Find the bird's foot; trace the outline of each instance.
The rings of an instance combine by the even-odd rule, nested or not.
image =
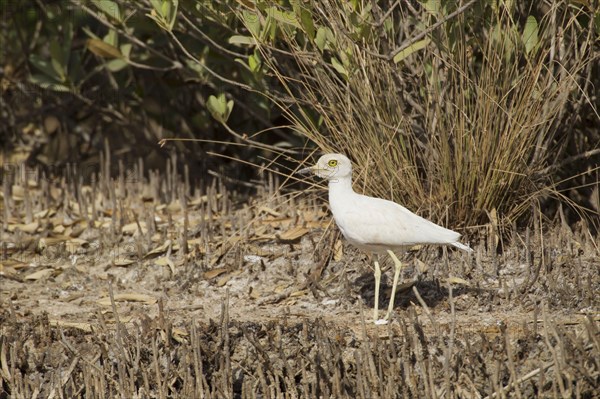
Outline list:
[[[383,318],[379,318],[378,309],[376,306],[373,310],[373,318],[368,321],[372,321],[375,325],[384,325],[388,324],[393,310],[392,308],[389,308],[384,317]]]
[[[389,323],[391,314],[390,312],[387,312],[385,316],[382,318],[378,318],[376,314],[375,314],[373,319],[372,320],[375,325],[385,325]]]

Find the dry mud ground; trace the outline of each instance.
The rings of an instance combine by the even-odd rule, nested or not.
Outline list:
[[[67,179],[56,181],[33,178],[27,183],[5,179],[2,195],[2,242],[0,264],[0,398],[422,398],[545,397],[600,398],[600,254],[597,240],[584,228],[549,227],[541,223],[500,238],[495,225],[484,226],[472,243],[474,254],[427,246],[405,254],[404,289],[397,294],[395,311],[389,324],[379,327],[370,322],[374,282],[368,258],[342,242],[321,200],[303,195],[279,195],[271,180],[254,200],[240,202],[218,182],[184,197],[187,186],[174,176],[127,179],[122,172],[115,181],[101,178],[89,187]],[[381,308],[387,307],[391,274],[388,269],[381,295]]]

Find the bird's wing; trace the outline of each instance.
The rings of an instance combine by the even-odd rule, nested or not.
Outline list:
[[[437,225],[413,213],[401,205],[387,200],[360,195],[356,195],[351,201],[347,201],[344,206],[334,209],[334,217],[343,234],[351,241],[367,246],[390,247],[390,248],[408,245],[423,244],[447,244],[455,242],[459,239],[460,234]]]

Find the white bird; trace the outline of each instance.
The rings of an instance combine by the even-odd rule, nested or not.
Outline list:
[[[382,199],[358,194],[352,189],[352,163],[345,155],[333,153],[322,156],[314,166],[302,169],[299,173],[313,173],[317,176],[328,180],[329,192],[329,203],[335,221],[344,237],[353,245],[364,251],[378,253],[387,252],[394,262],[395,271],[390,302],[386,316],[378,321],[378,306],[381,271],[378,261],[374,261],[375,271],[374,320],[376,324],[385,324],[389,318],[393,309],[395,294],[402,265],[393,251],[402,247],[420,244],[449,244],[466,251],[473,251],[470,247],[459,242],[460,234],[435,224],[413,213],[406,208],[394,202]]]

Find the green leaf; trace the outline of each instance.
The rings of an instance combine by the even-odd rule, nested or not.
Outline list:
[[[338,72],[342,75],[343,75],[347,80],[349,76],[347,71],[345,67],[334,57],[332,57],[331,62],[331,63],[334,68]]]
[[[161,8],[159,13],[162,17],[162,21],[166,28],[170,31],[172,31],[176,20],[178,7],[178,0],[162,0]]]
[[[50,45],[51,64],[54,70],[59,77],[61,82],[64,82],[66,78],[66,73],[67,65],[63,63],[65,57],[63,53],[63,49],[57,40],[51,40]]]
[[[114,47],[118,47],[118,34],[116,30],[112,29],[110,29],[108,33],[104,36],[103,41],[110,45]]]
[[[129,58],[131,53],[132,48],[132,44],[131,43],[127,43],[120,46],[120,48],[121,52],[124,57]]]
[[[327,47],[328,43],[335,44],[335,38],[330,28],[324,27],[319,27],[315,38],[315,42],[320,51],[323,52]]]
[[[51,59],[51,64],[53,68],[56,72],[58,74],[60,82],[64,82],[66,79],[66,71],[64,70],[62,65],[54,58]]]
[[[534,47],[538,44],[538,37],[539,29],[537,21],[534,16],[529,15],[526,21],[524,30],[522,36],[522,40],[525,47],[526,54],[529,54]]]
[[[393,57],[393,63],[397,63],[401,61],[410,55],[417,51],[424,49],[431,41],[431,39],[427,38],[414,43],[401,51]]]
[[[326,35],[325,28],[321,27],[317,30],[317,33],[315,39],[315,43],[320,51],[323,52],[326,42]]]
[[[172,31],[176,21],[178,10],[179,1],[177,0],[171,0],[172,2],[172,12],[169,16],[169,31]]]
[[[61,78],[56,72],[52,65],[46,60],[42,58],[36,54],[32,54],[29,59],[33,66],[41,72],[51,79],[56,83],[61,82]]]
[[[163,29],[171,32],[175,24],[178,10],[179,0],[151,0],[152,8],[151,12],[145,15],[153,20]]]
[[[280,10],[275,7],[271,7],[267,10],[267,14],[276,20],[285,24],[291,25],[298,28],[301,28],[300,24],[294,13],[287,11],[285,12]]]
[[[217,98],[213,95],[209,96],[207,103],[207,107],[212,116],[218,121],[224,124],[228,119],[233,109],[234,104],[233,100],[227,101],[224,93],[221,93]]]
[[[67,86],[58,82],[57,82],[46,75],[34,74],[29,77],[30,82],[37,85],[45,89],[51,90],[59,92],[68,92],[72,90]]]
[[[245,45],[256,45],[256,42],[254,38],[249,36],[235,35],[229,38],[228,42],[231,44],[240,45],[240,44]]]
[[[420,4],[425,8],[426,11],[435,16],[438,17],[442,11],[442,4],[441,0],[429,0],[425,2]]]
[[[234,106],[234,102],[233,100],[229,100],[227,103],[227,109],[225,117],[225,121],[227,121],[232,111]]]
[[[57,39],[51,39],[50,42],[49,49],[51,58],[56,59],[57,63],[63,64],[64,56],[63,49],[61,45]]]
[[[261,60],[256,56],[254,55],[250,55],[248,59],[248,65],[250,69],[253,73],[260,71],[262,64]]]
[[[224,96],[220,95],[218,98],[213,95],[210,95],[207,102],[207,107],[212,116],[219,121],[222,121],[222,116],[225,112],[226,108],[226,101]]]
[[[162,13],[162,0],[151,0],[151,5],[152,3],[153,8],[157,13],[159,15],[163,17],[165,16]]]
[[[108,0],[93,0],[94,5],[107,16],[117,21],[122,22],[122,16],[118,5],[116,2]]]
[[[260,35],[260,40],[261,42],[268,39],[271,42],[275,40],[276,35],[278,26],[275,19],[271,14],[267,14],[264,25],[261,30]]]
[[[304,29],[310,40],[314,40],[315,36],[315,27],[311,10],[307,8],[308,2],[306,5],[299,1],[297,0],[291,2],[295,13]]]
[[[252,35],[254,37],[259,37],[260,35],[261,25],[259,17],[256,12],[244,11],[242,13],[242,19],[246,27]]]
[[[125,60],[121,59],[115,59],[108,61],[106,64],[107,69],[108,69],[112,72],[117,72],[123,69],[128,66],[128,64]]]
[[[66,18],[66,20],[63,24],[63,32],[64,32],[62,45],[63,51],[63,55],[62,64],[66,66],[69,65],[70,58],[71,54],[71,48],[73,36],[73,24],[70,18]]]
[[[162,3],[161,9],[161,13],[160,14],[166,19],[170,16],[171,10],[171,4],[169,1],[165,1],[163,0]]]

